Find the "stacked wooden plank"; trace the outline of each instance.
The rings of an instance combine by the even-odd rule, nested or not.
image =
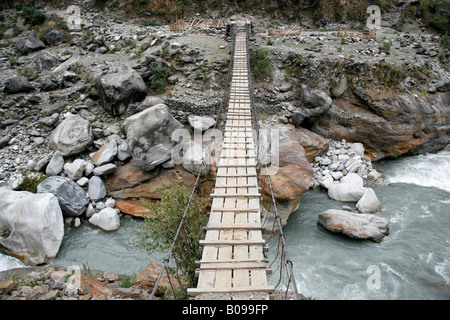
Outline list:
[[[267,263],[264,253],[266,245],[262,235],[260,212],[260,196],[257,178],[257,169],[255,139],[252,128],[251,103],[249,88],[249,73],[247,59],[247,36],[245,32],[236,32],[235,47],[230,96],[224,132],[224,139],[219,161],[217,165],[217,175],[215,187],[212,197],[212,206],[205,237],[200,243],[204,247],[202,258],[199,264],[199,275],[197,288],[189,288],[187,293],[198,299],[267,299],[274,288],[267,285],[267,274],[271,272],[267,267]]]

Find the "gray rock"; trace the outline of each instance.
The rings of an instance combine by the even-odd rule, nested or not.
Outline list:
[[[308,119],[309,118],[319,116],[327,111],[331,107],[332,103],[332,99],[324,92],[317,89],[312,89],[305,85],[301,85],[301,93],[302,111]]]
[[[47,45],[54,46],[55,46],[67,41],[67,40],[63,33],[58,29],[52,29],[44,35],[44,41]]]
[[[118,160],[123,161],[125,161],[131,157],[131,155],[128,151],[128,145],[126,141],[122,141],[118,146],[117,155]]]
[[[139,104],[134,112],[134,113],[138,113],[149,108],[159,104],[163,104],[165,100],[160,97],[156,96],[146,96],[144,100],[140,103]]]
[[[37,187],[37,193],[51,193],[55,195],[60,205],[62,211],[65,216],[70,216],[75,217],[81,215],[85,210],[89,202],[84,190],[75,182],[71,179],[59,176],[53,176],[48,178],[41,183]]]
[[[56,197],[51,194],[33,194],[29,192],[21,191],[12,191],[5,188],[0,188],[0,246],[5,252],[21,259],[25,264],[36,265],[43,264],[56,257],[64,235],[64,226],[62,213]]]
[[[140,101],[145,98],[147,90],[145,83],[139,73],[132,69],[127,69],[119,72],[107,74],[100,79],[98,92],[104,109],[109,113],[116,116],[124,113],[130,104]]]
[[[348,88],[348,82],[347,77],[342,77],[344,78],[340,78],[338,82],[331,88],[331,91],[333,98],[338,98],[343,95]]]
[[[93,174],[96,176],[101,176],[114,173],[118,166],[112,163],[109,163],[98,167],[97,167],[93,170]]]
[[[26,77],[20,76],[16,76],[14,77],[6,80],[4,88],[4,92],[9,94],[30,92],[35,90],[33,86],[31,85]]]
[[[92,158],[92,162],[97,166],[99,166],[103,165],[112,161],[117,154],[118,150],[117,143],[114,139],[111,139],[105,143],[95,154]]]
[[[95,167],[93,163],[92,162],[88,162],[85,167],[85,173],[84,171],[85,176],[90,176],[92,174]]]
[[[52,154],[47,154],[47,155],[43,157],[38,161],[34,167],[34,171],[39,172],[44,171],[48,165],[52,157]]]
[[[328,196],[334,200],[343,201],[359,201],[367,189],[363,185],[363,180],[358,174],[354,173],[349,173],[344,177],[342,178],[340,183],[335,183],[331,184],[328,190]]]
[[[80,179],[76,181],[79,186],[83,187],[87,185],[89,180],[87,177],[84,177],[80,178]]]
[[[371,188],[367,188],[365,192],[359,201],[357,202],[356,207],[360,213],[376,213],[381,211],[382,207],[382,205],[373,189]]]
[[[115,206],[116,201],[112,198],[108,198],[105,202],[105,206],[107,207],[114,208]]]
[[[64,159],[62,155],[61,151],[57,150],[58,151],[55,151],[47,166],[46,171],[46,175],[48,176],[52,176],[57,175],[62,172],[62,171],[64,167]]]
[[[70,163],[69,162],[64,164],[64,173],[71,179],[76,181],[80,179],[83,175],[86,164],[86,161],[82,159],[77,159]]]
[[[279,88],[279,91],[282,93],[288,92],[288,91],[292,90],[292,84],[290,83],[284,83],[286,84],[282,84]]]
[[[119,229],[120,227],[120,219],[118,214],[116,210],[108,207],[104,209],[103,209],[99,212],[94,214],[89,220],[89,223],[103,230],[104,231],[114,231]]]
[[[182,161],[182,166],[188,171],[194,174],[194,175],[198,175],[199,173],[203,176],[208,173],[210,168],[208,159],[207,158],[207,151],[203,150],[202,146],[198,144],[193,142],[184,150]],[[202,170],[202,162],[203,158],[205,163]]]
[[[80,78],[77,74],[71,71],[65,71],[63,74],[62,79],[62,83],[65,88],[70,87],[74,85]]]
[[[101,178],[97,176],[94,176],[89,179],[88,192],[89,196],[91,200],[96,201],[103,199],[106,195],[106,188]]]
[[[389,234],[389,227],[388,222],[384,219],[375,215],[369,214],[358,214],[340,210],[335,210],[331,209],[319,214],[318,219],[318,224],[322,226],[327,230],[338,233],[342,233],[347,236],[355,239],[370,240],[377,242],[381,242],[385,236]]]
[[[2,148],[8,145],[8,144],[11,139],[12,138],[8,135],[6,135],[1,138],[0,139],[0,148]]]
[[[15,44],[16,48],[20,53],[27,54],[31,52],[40,50],[44,48],[45,48],[45,44],[37,37],[37,32],[30,32],[30,33],[27,37],[19,39]]]
[[[216,122],[214,118],[210,117],[204,117],[192,115],[188,115],[188,121],[191,127],[195,130],[200,130],[201,132],[205,131],[213,126]]]
[[[183,129],[183,125],[175,119],[173,117],[168,107],[163,104],[158,104],[128,118],[123,122],[122,126],[127,136],[128,150],[132,156],[134,161],[141,169],[145,171],[153,169],[158,165],[170,160],[172,151],[175,143],[171,138],[174,131],[178,129]]]
[[[365,149],[362,143],[352,143],[351,146],[351,150],[357,155],[361,157],[365,156],[364,155]]]
[[[58,88],[59,84],[57,79],[56,76],[52,75],[48,75],[50,76],[45,77],[42,82],[41,85],[41,90],[46,91],[50,91],[55,90]]]
[[[54,68],[59,65],[59,61],[56,57],[46,50],[40,52],[34,57],[37,70],[40,71],[48,70]]]
[[[50,147],[56,150],[60,150],[63,156],[68,156],[77,154],[83,151],[92,143],[94,138],[92,132],[91,124],[86,120],[77,115],[70,115],[63,121],[57,127],[51,134],[50,139]]]
[[[294,112],[291,116],[291,120],[294,125],[298,126],[302,124],[305,119],[305,115],[303,113],[299,112]]]

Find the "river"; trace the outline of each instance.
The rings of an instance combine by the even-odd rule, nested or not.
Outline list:
[[[387,184],[373,187],[384,208],[378,215],[389,221],[390,234],[380,243],[351,239],[341,235],[328,232],[317,225],[318,214],[330,208],[341,209],[344,204],[355,208],[355,203],[344,203],[332,200],[324,192],[316,190],[307,191],[302,197],[299,209],[292,214],[284,231],[286,236],[289,256],[294,264],[295,276],[299,290],[305,296],[312,299],[387,299],[391,300],[414,299],[450,299],[450,151],[403,158],[376,165],[385,175]],[[165,255],[160,253],[150,255],[135,248],[131,243],[134,236],[132,219],[121,219],[121,229],[112,233],[105,233],[85,223],[78,229],[67,229],[58,256],[50,263],[56,265],[76,265],[93,269],[129,274],[137,273],[152,260],[161,263]],[[16,259],[0,254],[0,271],[23,265]],[[278,273],[274,272],[270,279],[272,283],[277,283]]]

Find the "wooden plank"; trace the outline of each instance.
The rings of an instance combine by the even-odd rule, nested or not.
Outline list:
[[[222,289],[224,288],[219,288],[215,287],[208,291],[196,288],[188,288],[187,291],[188,295],[195,295],[193,296],[203,293],[231,293],[252,292],[260,292],[271,293],[275,290],[273,286],[255,287],[257,286],[253,287],[241,287],[237,288],[237,287]]]
[[[220,239],[218,240],[200,240],[199,242],[200,246],[220,246],[229,247],[237,245],[250,246],[262,246],[266,245],[265,241],[263,240],[236,240]],[[226,232],[228,230],[226,230],[222,232]],[[221,259],[220,255],[218,259]]]
[[[209,224],[203,228],[206,230],[210,230],[225,229],[231,229],[236,230],[240,229],[249,230],[262,230],[263,228],[260,223],[256,225],[248,224],[241,224],[235,223],[230,225],[220,224],[215,225],[213,224]],[[241,211],[244,212],[246,211]]]
[[[263,262],[253,262],[237,261],[227,262],[221,261],[217,261],[213,263],[203,263],[199,266],[199,270],[226,270],[249,269],[267,269],[267,267],[266,262],[262,261]]]
[[[260,198],[261,196],[261,194],[257,193],[247,193],[243,194],[235,193],[219,194],[214,193],[210,194],[210,198],[226,198],[233,197],[237,198],[244,197],[256,197]]]
[[[213,208],[212,207],[211,212],[255,212],[259,213],[260,212],[260,208],[258,204],[258,207],[248,208],[243,209],[239,208]],[[219,198],[222,199],[224,198]]]

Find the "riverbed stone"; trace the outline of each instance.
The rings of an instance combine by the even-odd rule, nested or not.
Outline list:
[[[326,230],[337,233],[341,233],[351,238],[365,240],[369,240],[377,242],[381,242],[385,236],[389,235],[389,226],[387,220],[376,215],[370,214],[359,214],[341,210],[330,209],[319,214],[318,219],[318,224],[324,227]]]
[[[62,212],[57,199],[54,195],[49,193],[41,194],[35,194],[24,191],[14,191],[4,188],[0,188],[0,245],[5,252],[19,258],[23,262],[28,265],[37,265],[48,262],[52,259],[56,257],[64,235],[64,225]]]
[[[114,231],[119,229],[120,227],[120,219],[118,214],[116,210],[108,207],[103,209],[100,212],[96,213],[89,219],[89,223],[103,230],[104,231]]]
[[[97,201],[102,199],[105,198],[106,194],[107,191],[102,179],[98,176],[94,176],[89,179],[88,188],[88,190],[89,198],[94,201]]]
[[[64,167],[64,159],[61,152],[62,151],[56,150],[50,160],[46,168],[46,175],[48,176],[52,176],[57,175],[62,172],[62,171]]]
[[[60,205],[62,211],[65,216],[70,216],[75,217],[81,215],[85,210],[89,202],[84,190],[74,181],[69,178],[58,176],[51,176],[45,180],[37,186],[37,193],[51,193],[55,195]]]
[[[364,193],[360,200],[357,202],[356,207],[360,213],[373,213],[380,212],[382,208],[382,205],[377,196],[375,192],[372,188],[367,188]]]
[[[122,67],[115,73],[109,73],[100,78],[98,92],[104,109],[109,113],[115,116],[123,114],[128,109],[129,104],[143,100],[145,98],[147,89],[146,85],[139,73],[132,69],[128,69],[127,67]]]
[[[50,140],[50,147],[56,150],[60,150],[63,156],[69,156],[78,154],[83,151],[92,143],[94,138],[92,132],[91,124],[86,120],[77,115],[70,115],[58,125],[56,129],[51,133]]]
[[[363,185],[364,183],[362,178],[358,174],[354,173],[349,173],[344,177],[342,178],[340,183],[334,183],[329,186],[328,191],[328,196],[334,200],[343,201],[359,201],[364,194],[366,189]]]
[[[122,127],[126,133],[129,152],[135,162],[142,170],[147,171],[151,170],[158,165],[170,160],[172,151],[175,144],[171,137],[173,132],[178,129],[183,129],[183,125],[173,117],[168,107],[163,104],[159,104],[129,117],[123,122]]]

